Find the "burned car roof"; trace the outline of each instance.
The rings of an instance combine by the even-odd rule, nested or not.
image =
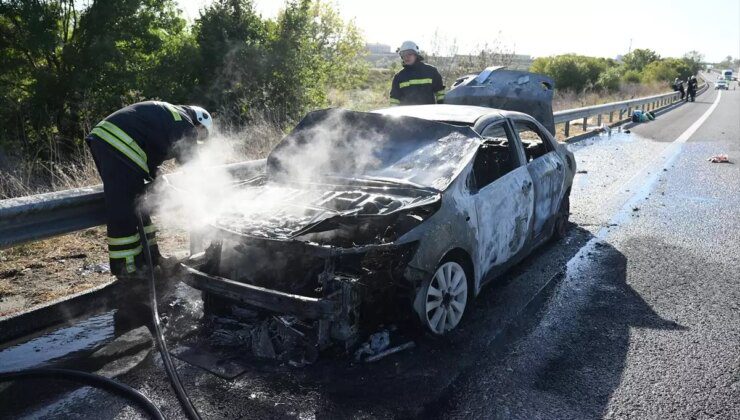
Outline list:
[[[375,110],[371,112],[392,116],[406,116],[420,118],[428,120],[473,125],[480,117],[488,115],[497,114],[503,118],[505,111],[479,106],[436,104],[438,105],[431,105],[397,106]]]
[[[472,129],[409,116],[396,116],[336,109],[327,109],[309,113],[272,151],[267,158],[267,177],[274,180],[286,179],[294,181],[315,181],[329,178],[365,180],[382,180],[438,190],[444,190],[473,155],[482,138]]]

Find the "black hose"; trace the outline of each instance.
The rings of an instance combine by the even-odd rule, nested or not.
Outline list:
[[[201,420],[201,417],[194,406],[182,385],[167,348],[162,331],[159,318],[157,304],[155,280],[153,259],[144,227],[143,220],[140,214],[138,214],[139,231],[144,250],[144,255],[149,268],[150,292],[150,302],[152,314],[152,322],[154,327],[157,344],[164,364],[165,370],[172,385],[178,400],[187,417],[191,420]]]
[[[125,398],[135,403],[152,418],[160,420],[164,420],[164,417],[158,408],[145,396],[138,391],[124,384],[103,376],[81,371],[65,369],[49,368],[40,368],[18,371],[0,373],[0,382],[4,382],[13,381],[21,379],[44,379],[67,380],[80,383],[105,390]]]

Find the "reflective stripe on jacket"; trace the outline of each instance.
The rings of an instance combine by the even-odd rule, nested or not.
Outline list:
[[[155,101],[148,101],[130,105],[115,112],[96,125],[90,134],[95,137],[106,142],[147,175],[151,176],[163,161],[172,157],[174,143],[182,139],[189,139],[194,141],[197,136],[197,131],[186,107],[174,105],[165,102]]]

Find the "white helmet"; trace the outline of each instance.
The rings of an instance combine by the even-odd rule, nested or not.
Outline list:
[[[420,55],[420,50],[418,46],[415,42],[411,41],[404,41],[400,47],[397,51],[400,54],[405,51],[413,51],[416,55]]]
[[[203,108],[198,106],[191,105],[190,108],[195,114],[196,123],[204,126],[210,135],[211,129],[212,131],[213,123],[212,118],[209,112]]]

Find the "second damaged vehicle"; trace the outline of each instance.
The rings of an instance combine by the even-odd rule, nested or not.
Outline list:
[[[203,291],[207,311],[217,312],[230,302],[254,310],[266,319],[273,319],[272,334],[322,350],[335,342],[349,349],[362,334],[405,314],[411,314],[427,332],[440,336],[456,328],[483,285],[512,266],[552,236],[564,236],[569,213],[569,195],[575,169],[573,155],[557,142],[541,124],[527,114],[472,106],[448,105],[424,105],[392,108],[368,113],[330,109],[310,113],[268,154],[265,173],[243,181],[233,199],[235,205],[220,213],[207,234],[211,244],[185,264],[189,284]]]

